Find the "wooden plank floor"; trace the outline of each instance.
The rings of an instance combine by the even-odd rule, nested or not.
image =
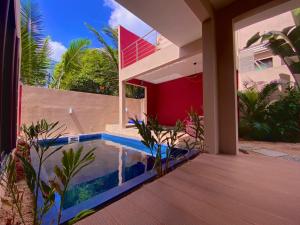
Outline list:
[[[125,197],[77,223],[79,225],[197,225],[201,224],[220,225],[245,225],[249,224],[266,225],[300,225],[300,163],[275,158],[271,158],[253,154],[249,155],[229,156],[203,154],[178,168],[164,177],[145,185],[139,189]]]

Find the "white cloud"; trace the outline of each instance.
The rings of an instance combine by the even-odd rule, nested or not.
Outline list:
[[[67,50],[67,49],[62,43],[51,40],[50,39],[49,44],[51,51],[51,59],[57,62],[59,62],[60,61],[62,56]]]
[[[104,5],[108,7],[112,10],[109,21],[109,26],[114,27],[118,27],[116,26],[120,25],[140,36],[142,36],[149,32],[152,28],[122,6],[118,4],[115,0],[104,0]]]

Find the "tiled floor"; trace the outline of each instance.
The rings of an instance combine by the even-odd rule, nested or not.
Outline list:
[[[253,154],[241,154],[237,156],[231,156],[202,154],[163,177],[151,183],[147,184],[125,197],[77,223],[79,225],[148,225],[152,224],[177,225],[196,225],[200,224],[223,225],[241,225],[246,224],[269,225],[300,225],[300,163]]]

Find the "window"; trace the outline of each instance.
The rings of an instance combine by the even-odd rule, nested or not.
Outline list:
[[[260,71],[265,69],[272,68],[273,66],[273,61],[272,57],[263,59],[257,60],[256,59],[254,63],[255,65],[255,69],[256,71]]]

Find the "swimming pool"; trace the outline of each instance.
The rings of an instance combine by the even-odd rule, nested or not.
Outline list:
[[[98,207],[129,191],[133,188],[156,176],[155,170],[152,170],[154,160],[148,148],[143,145],[139,140],[102,133],[101,134],[79,135],[79,142],[72,143],[68,144],[68,137],[60,138],[55,145],[65,145],[64,149],[74,148],[75,150],[81,146],[88,150],[95,147],[95,154],[96,158],[94,162],[85,168],[79,173],[74,178],[69,189],[66,194],[65,201],[63,206],[62,223],[72,219],[78,213],[83,210]],[[57,152],[47,161],[42,169],[42,176],[44,180],[48,180],[54,177],[53,171],[54,165],[60,165],[60,160],[62,156],[62,152]],[[45,217],[44,224],[48,224],[56,217],[60,202],[60,198],[58,194],[56,196],[55,205]],[[194,153],[180,149],[176,149],[175,154],[185,155],[190,158]],[[34,153],[32,153],[33,164],[36,168],[34,157]],[[172,161],[171,166],[179,162]]]

